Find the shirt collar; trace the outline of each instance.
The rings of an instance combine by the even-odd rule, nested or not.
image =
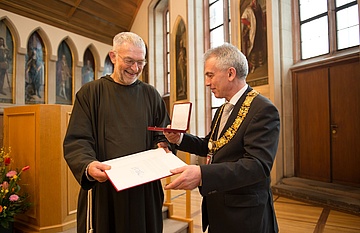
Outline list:
[[[242,88],[230,99],[229,103],[232,103],[230,104],[235,105],[242,95],[244,94],[248,87],[248,84],[247,84]]]

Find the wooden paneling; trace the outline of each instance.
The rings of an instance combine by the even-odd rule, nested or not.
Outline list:
[[[24,190],[30,194],[30,202],[36,204],[38,198],[37,191],[39,188],[39,181],[36,177],[37,164],[36,163],[36,147],[35,143],[36,137],[35,133],[36,123],[36,115],[34,111],[27,111],[22,113],[16,113],[9,115],[4,115],[4,147],[11,147],[11,155],[14,160],[14,167],[21,168],[28,165],[30,166],[30,170],[26,171],[21,177],[21,181],[19,182]],[[31,208],[27,214],[30,218],[36,219],[36,215],[38,214],[38,208]]]
[[[331,145],[332,155],[332,176],[333,182],[355,185],[360,187],[360,171],[359,167],[360,163],[360,64],[358,60],[336,66],[330,68],[330,90],[331,112],[331,123],[332,127],[331,137],[332,147]]]
[[[294,115],[295,175],[299,177],[360,187],[360,169],[358,169],[360,162],[360,145],[359,141],[360,135],[360,68],[359,56],[348,56],[332,62],[320,63],[304,69],[293,71]]]
[[[29,105],[25,106],[11,107],[4,109],[4,147],[11,147],[15,167],[21,167],[29,165],[30,169],[21,176],[22,189],[30,194],[30,200],[33,204],[32,208],[24,214],[17,217],[14,227],[24,233],[44,232],[48,233],[55,232],[59,232],[75,226],[76,222],[77,195],[79,190],[79,186],[69,171],[68,167],[63,157],[62,144],[72,106],[64,105]]]
[[[295,162],[296,163],[295,170],[296,176],[306,178],[329,182],[330,182],[330,147],[329,128],[330,123],[328,94],[328,73],[326,68],[320,69],[313,69],[296,73],[295,77],[296,89],[296,95],[294,98],[296,102],[294,105],[297,109],[297,119],[295,140],[295,144],[298,144],[296,153]]]

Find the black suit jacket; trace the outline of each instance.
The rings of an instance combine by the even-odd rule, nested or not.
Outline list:
[[[270,186],[270,174],[277,150],[280,126],[280,121],[278,111],[274,105],[268,99],[261,95],[259,95],[254,98],[247,115],[234,137],[214,154],[213,163],[209,165],[201,165],[202,181],[202,187],[198,187],[203,198],[202,208],[203,224],[203,232],[209,225],[209,233],[248,233],[252,232],[257,233],[268,233],[278,232],[278,228],[273,205],[272,194]],[[208,143],[211,132],[204,138],[202,138],[185,133],[183,139],[178,149],[202,156],[206,156],[208,152]],[[224,128],[222,134],[232,125],[247,94],[252,89],[250,86],[236,104]],[[219,113],[219,109],[215,115],[210,129],[214,131],[214,135],[217,135],[217,129],[214,129],[216,120]]]

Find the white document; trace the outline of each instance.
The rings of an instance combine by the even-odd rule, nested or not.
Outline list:
[[[164,149],[158,148],[118,158],[110,160],[104,161],[104,163],[110,165],[111,169],[105,171],[109,179],[112,183],[116,190],[119,191],[133,187],[156,180],[173,175],[170,171],[172,169],[184,166],[187,164],[172,153],[166,153]]]

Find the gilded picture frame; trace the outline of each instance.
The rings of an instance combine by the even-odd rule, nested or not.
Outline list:
[[[46,57],[46,52],[44,43],[41,37],[37,31],[34,31],[29,38],[27,46],[27,53],[25,57],[26,61],[25,66],[25,104],[45,104],[46,80],[46,63],[45,65]]]
[[[175,81],[176,101],[182,101],[188,99],[188,86],[187,53],[187,35],[185,23],[180,16],[177,21],[176,27],[175,42],[175,54],[176,58],[175,61],[176,73],[175,71],[176,76]]]
[[[267,18],[266,9],[266,0],[240,0],[239,7],[240,5],[240,24],[241,50],[247,58],[249,65],[249,73],[247,77],[247,83],[251,86],[268,85],[268,62],[267,55],[268,51],[267,46],[267,27],[266,22]]]
[[[1,20],[0,23],[0,103],[13,103],[13,94],[15,71],[13,68],[14,66],[14,43],[12,35],[10,30],[6,24],[6,20]]]
[[[73,76],[73,63],[72,54],[69,46],[66,41],[62,41],[58,48],[58,56],[56,68],[56,103],[61,104],[72,105],[72,100],[73,94],[72,96]]]

